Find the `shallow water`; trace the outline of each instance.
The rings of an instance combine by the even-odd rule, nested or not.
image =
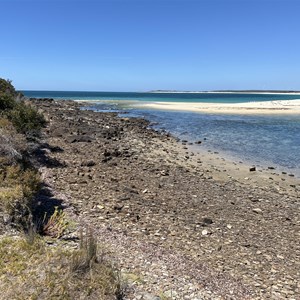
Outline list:
[[[300,115],[260,115],[214,114],[187,112],[153,110],[137,108],[125,108],[116,104],[110,106],[107,104],[97,104],[90,106],[95,110],[105,110],[109,108],[119,112],[127,112],[125,116],[130,117],[141,117],[146,119],[155,124],[151,126],[158,130],[165,130],[182,139],[186,139],[192,142],[202,140],[201,148],[208,150],[217,151],[232,159],[254,165],[263,167],[274,166],[280,171],[286,171],[294,174],[300,178]]]
[[[182,101],[183,97],[188,97],[188,101],[201,102],[218,102],[221,96],[221,102],[233,103],[253,101],[267,101],[279,99],[297,99],[300,95],[276,95],[234,94],[213,94],[210,99],[207,94],[163,94],[137,93],[102,93],[101,97],[106,100],[110,97],[116,100],[118,94],[121,101],[113,102],[109,101],[101,102],[95,102],[91,105],[92,109],[102,111],[110,110],[129,113],[125,116],[142,117],[156,124],[151,126],[158,130],[165,130],[180,138],[195,141],[200,140],[204,142],[199,147],[209,150],[217,151],[235,160],[264,167],[271,166],[276,166],[278,170],[292,173],[300,178],[300,115],[245,115],[215,114],[157,110],[152,109],[134,108],[127,105],[125,100],[139,100],[136,98],[143,97],[142,101],[149,101],[154,97],[158,101]],[[93,100],[96,96],[99,101],[99,93],[83,92],[25,92],[26,96],[33,97],[40,97],[63,98],[83,100]]]

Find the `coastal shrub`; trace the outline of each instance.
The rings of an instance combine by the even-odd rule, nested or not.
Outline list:
[[[12,109],[16,104],[15,98],[17,97],[17,93],[15,90],[14,86],[12,85],[10,80],[5,80],[0,78],[0,111]]]
[[[46,123],[44,116],[37,111],[37,110],[29,105],[26,105],[24,102],[20,102],[7,114],[9,119],[10,119],[15,128],[16,128],[17,132],[26,134],[27,133],[31,131],[39,131]]]
[[[15,214],[16,207],[19,206],[18,204],[24,196],[23,194],[22,187],[19,185],[16,186],[7,188],[0,188],[0,204],[3,208],[4,212],[11,216]]]
[[[0,92],[0,111],[4,111],[13,109],[15,107],[16,103],[13,97],[10,95],[3,93]]]
[[[33,205],[33,200],[34,196],[39,189],[40,185],[40,179],[38,173],[34,170],[26,169],[28,170],[23,170],[20,165],[0,165],[0,210],[9,216],[9,220],[16,226],[19,226],[24,229],[28,227],[31,222],[32,209]]]
[[[1,115],[7,118],[11,121],[13,125],[19,133],[28,133],[34,131],[38,131],[44,126],[46,122],[44,117],[34,108],[22,101],[23,95],[17,92],[14,87],[9,80],[5,80],[0,78],[0,111]]]
[[[19,185],[19,183],[22,187],[23,191],[25,197],[30,198],[39,190],[40,184],[40,179],[39,175],[37,171],[32,169],[28,169],[24,170],[20,165],[11,165],[13,166],[8,166],[3,173],[3,174],[0,173],[5,178],[1,177],[3,178],[6,185],[10,186]]]
[[[17,96],[18,93],[16,91],[13,85],[12,86],[12,81],[10,80],[6,80],[2,78],[0,78],[0,93],[2,93],[13,96],[13,97]]]

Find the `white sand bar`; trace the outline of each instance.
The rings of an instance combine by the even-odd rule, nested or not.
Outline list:
[[[282,100],[270,101],[258,102],[236,103],[206,103],[176,102],[157,102],[139,103],[135,105],[140,107],[157,109],[168,110],[189,111],[196,112],[217,113],[240,114],[300,114],[300,99],[298,100]]]

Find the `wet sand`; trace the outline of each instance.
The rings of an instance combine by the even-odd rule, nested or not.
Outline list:
[[[246,103],[236,103],[232,104],[228,103],[197,103],[185,102],[187,103],[179,102],[156,102],[140,103],[134,104],[134,106],[144,108],[149,108],[167,110],[189,111],[194,112],[218,113],[237,114],[300,114],[300,100],[278,100],[276,101],[250,102]]]

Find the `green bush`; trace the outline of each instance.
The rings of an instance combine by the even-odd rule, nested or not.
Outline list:
[[[44,126],[46,122],[42,114],[41,114],[35,109],[29,105],[27,105],[23,102],[19,102],[8,114],[8,117],[11,121],[14,126],[19,133],[24,133],[24,134],[30,131],[39,130]]]
[[[17,93],[15,89],[10,80],[7,80],[0,78],[0,93],[2,93],[12,96],[12,97],[16,97],[17,95]]]
[[[12,96],[8,94],[0,92],[0,111],[4,111],[13,109],[15,107],[16,103],[16,102]]]
[[[17,92],[16,92],[14,87],[11,83],[11,81],[2,79],[0,77],[0,111],[3,110],[8,110],[13,109],[16,104],[16,100],[15,99],[17,96]]]
[[[46,124],[44,117],[35,109],[23,101],[18,100],[20,94],[16,91],[14,87],[9,80],[5,80],[0,78],[0,113],[8,118],[19,133],[27,133],[33,131],[38,131]]]

